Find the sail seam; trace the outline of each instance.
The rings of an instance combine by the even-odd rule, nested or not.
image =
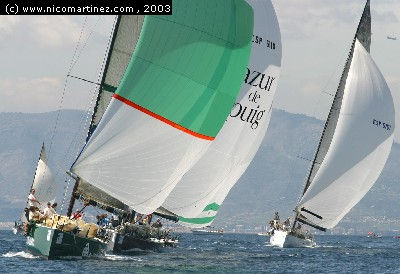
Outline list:
[[[127,99],[117,94],[114,94],[113,97],[118,100],[142,112],[154,118],[171,126],[177,129],[195,137],[202,139],[211,141],[215,139],[215,137],[204,135],[200,133],[195,132],[178,124],[163,117]]]

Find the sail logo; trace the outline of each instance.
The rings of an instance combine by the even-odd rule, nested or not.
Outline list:
[[[247,72],[244,81],[244,83],[253,87],[248,92],[246,98],[251,105],[252,106],[245,106],[242,101],[238,102],[234,104],[229,116],[233,118],[238,117],[241,121],[245,122],[250,123],[250,128],[254,130],[258,128],[259,122],[263,117],[266,111],[265,109],[260,109],[260,101],[262,97],[263,93],[258,90],[259,88],[262,91],[269,92],[276,78],[257,71],[247,68]]]
[[[250,123],[250,127],[254,130],[257,129],[259,122],[262,118],[265,112],[265,110],[259,110],[259,104],[255,109],[251,108],[246,107],[248,106],[242,106],[241,102],[236,102],[234,105],[232,110],[230,114],[230,117],[234,118],[239,117],[243,122],[247,122]]]
[[[254,70],[252,72],[248,67],[247,69],[246,76],[243,82],[254,87],[257,87],[264,90],[269,91],[270,91],[272,85],[275,79],[275,77],[270,76],[266,76],[266,74],[262,73],[259,72]]]

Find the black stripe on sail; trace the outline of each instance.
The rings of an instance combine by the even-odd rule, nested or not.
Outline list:
[[[300,218],[297,219],[297,220],[302,223],[317,229],[325,232],[326,230],[326,228],[322,227],[312,223]]]
[[[312,215],[322,220],[323,218],[319,215],[308,210],[303,207],[302,209],[301,207],[301,211],[303,211]]]
[[[158,216],[172,221],[177,222],[179,221],[179,217],[177,215],[163,207],[159,207],[153,214],[154,214]]]
[[[176,222],[180,221],[178,220],[180,219],[176,216],[163,214],[158,212],[154,212],[153,214],[155,215],[163,218],[169,220]]]

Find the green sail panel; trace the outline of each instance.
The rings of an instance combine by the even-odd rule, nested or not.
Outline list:
[[[215,216],[210,216],[212,217],[207,217],[191,218],[179,217],[179,222],[184,223],[189,226],[192,225],[207,225],[211,223],[215,218]]]
[[[140,213],[149,214],[159,208],[182,177],[206,151],[226,119],[235,100],[245,74],[248,63],[253,29],[253,9],[243,0],[190,0],[186,1],[174,1],[173,16],[145,16],[143,22],[140,35],[125,73],[102,118],[83,150],[71,169],[79,178]],[[99,199],[97,189],[91,197],[94,201]]]
[[[172,16],[147,16],[144,20],[141,35],[128,67],[120,85],[117,90],[115,98],[128,100],[138,106],[166,119],[171,122],[189,130],[207,136],[215,137],[222,126],[235,100],[243,79],[251,50],[251,40],[253,29],[253,10],[244,0],[199,0],[190,1],[173,1],[174,12]]]

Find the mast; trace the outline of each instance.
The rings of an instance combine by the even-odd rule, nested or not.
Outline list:
[[[327,118],[311,167],[303,192],[301,196],[305,194],[313,180],[321,164],[327,153],[330,146],[337,123],[342,103],[343,95],[345,86],[353,56],[356,39],[358,39],[369,53],[371,40],[371,25],[370,4],[370,0],[367,0],[359,23],[354,37],[351,46],[339,83],[338,87]],[[300,215],[300,211],[304,211],[304,209],[296,208],[296,214],[293,226],[294,227]]]
[[[101,82],[99,86],[99,90],[91,121],[91,123],[88,130],[87,137],[85,142],[87,143],[89,139],[96,127],[97,126],[93,124],[94,117],[95,119],[96,112],[100,99],[102,91],[103,86],[105,81],[106,75],[107,70],[109,66],[113,48],[121,19],[121,15],[118,15],[116,21],[111,40],[108,50],[107,57],[104,68]],[[71,194],[71,197],[69,205],[67,212],[67,216],[69,217],[71,216],[75,201],[75,195],[78,188],[79,182],[79,177],[78,177],[70,172],[68,170],[67,173],[75,179],[75,183]]]
[[[350,51],[348,55],[344,69],[342,73],[338,87],[326,121],[324,127],[312,165],[302,195],[306,192],[312,181],[312,177],[317,171],[313,172],[316,164],[321,164],[316,160],[319,158],[323,142],[329,137],[329,145],[332,138],[332,136],[326,136],[326,133],[328,126],[334,125],[332,132],[333,133],[336,126],[337,121],[337,117],[332,117],[335,111],[340,111],[341,101],[343,97],[343,93],[345,84],[353,55],[354,47],[356,39],[357,37],[363,45],[367,50],[369,52],[371,40],[370,4],[370,0],[367,0],[363,13],[361,18],[355,35],[352,42]],[[329,146],[328,146],[323,156],[325,156]],[[332,118],[336,118],[333,122]]]
[[[102,90],[103,89],[106,77],[106,73],[109,67],[112,53],[112,50],[114,46],[118,30],[121,20],[121,15],[118,15],[116,21],[111,41],[109,47],[106,61],[101,81],[99,87],[98,95],[92,116],[91,123],[88,132],[86,140],[86,144],[87,143],[89,139],[96,127],[96,125],[92,122],[95,118],[96,113],[101,96]]]

